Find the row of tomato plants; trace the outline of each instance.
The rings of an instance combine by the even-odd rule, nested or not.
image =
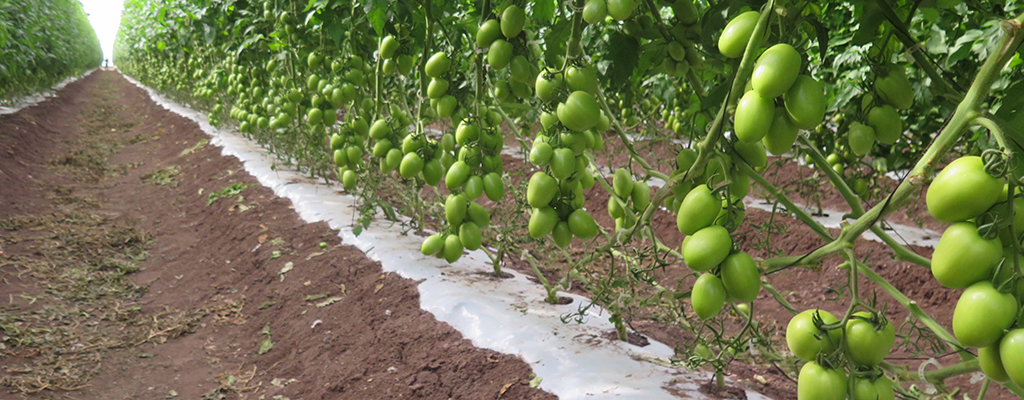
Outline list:
[[[231,2],[129,0],[115,54],[119,69],[209,111],[213,124],[229,123],[313,175],[336,180],[363,199],[365,224],[381,209],[389,219],[398,211],[414,217],[412,229],[431,227],[439,233],[425,237],[420,251],[454,262],[467,250],[483,249],[492,259],[496,273],[513,258],[526,259],[546,288],[549,302],[573,282],[583,282],[625,339],[632,308],[655,307],[669,324],[695,332],[699,339],[670,363],[678,365],[713,365],[720,378],[745,343],[754,342],[765,359],[799,367],[799,399],[893,398],[895,393],[922,394],[891,380],[943,383],[948,377],[984,370],[981,398],[991,382],[999,382],[1018,395],[1024,393],[1024,330],[1015,329],[1021,299],[1018,237],[1022,229],[1015,154],[1002,123],[986,115],[993,85],[1006,87],[1005,65],[1019,63],[1021,17],[1004,21],[1001,37],[978,62],[970,88],[946,95],[958,104],[934,135],[908,133],[907,127],[928,126],[908,118],[935,111],[932,102],[922,102],[897,54],[908,46],[907,27],[894,18],[868,53],[872,69],[855,101],[836,105],[837,91],[814,77],[811,43],[843,37],[840,28],[808,22],[817,34],[797,34],[800,24],[838,10],[857,10],[855,2],[811,6],[804,2],[769,1],[765,3],[631,0],[519,1],[282,2],[245,5]],[[733,241],[734,231],[744,223],[743,202],[753,180],[827,243],[814,251],[755,260]],[[848,201],[854,221],[836,236],[808,216],[761,175],[769,154],[804,154]],[[851,246],[868,229],[883,239],[897,257],[929,269],[943,286],[963,290],[950,332],[877,274]],[[895,326],[856,283],[862,275],[878,285],[963,361],[919,376],[907,366],[884,362],[895,342]],[[816,268],[830,254],[843,257],[851,301],[842,317],[820,310],[794,310],[765,278],[787,268]],[[950,223],[930,260],[918,255],[881,230],[878,222],[907,203],[954,152],[980,152],[950,162],[928,189],[927,206],[934,219]],[[892,159],[910,166],[910,176],[866,210],[860,197],[869,195],[865,182],[844,174],[844,167],[866,157]],[[635,150],[628,130],[676,132],[690,143],[678,152],[673,171],[660,171]],[[775,349],[755,320],[752,304],[763,288],[795,314],[785,330],[789,353]],[[606,209],[615,226],[600,227],[588,211],[585,193],[597,184],[610,194]],[[514,186],[501,154],[517,141],[532,173]],[[682,244],[661,242],[651,223],[660,208],[674,213]],[[630,164],[607,177],[595,162],[611,146],[629,153]],[[926,57],[918,57],[916,78],[933,80],[932,86],[956,86]],[[692,286],[658,280],[658,271],[684,264],[696,279]],[[557,280],[548,280],[538,267],[561,256],[569,256]],[[981,127],[994,145],[960,139]],[[589,250],[576,258],[562,250],[580,246]],[[731,334],[722,333],[727,319],[740,324]],[[914,14],[917,5],[882,10]],[[655,192],[646,182],[651,177],[666,182]]]
[[[44,90],[69,77],[79,75],[88,70],[99,67],[103,57],[99,41],[79,1],[69,0],[48,1],[38,0],[9,0],[0,3],[0,104],[16,100],[23,96]]]

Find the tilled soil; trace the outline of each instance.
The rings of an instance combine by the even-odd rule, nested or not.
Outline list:
[[[291,399],[549,399],[555,396],[529,386],[531,368],[516,357],[474,347],[456,331],[419,308],[416,283],[384,272],[354,247],[343,245],[325,223],[309,224],[300,219],[287,200],[258,185],[236,159],[221,156],[194,123],[162,109],[116,72],[99,71],[62,89],[59,96],[15,114],[0,117],[0,384],[0,398],[79,399],[213,399],[232,398]]]

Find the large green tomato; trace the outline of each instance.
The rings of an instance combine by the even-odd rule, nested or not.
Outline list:
[[[748,43],[752,33],[760,16],[759,12],[755,11],[748,11],[732,19],[725,27],[719,39],[718,44],[719,51],[725,56],[731,58],[736,58],[742,55]]]
[[[510,39],[517,36],[522,32],[526,22],[526,17],[525,12],[521,7],[514,5],[509,5],[503,12],[500,21],[501,30],[504,36]]]
[[[776,108],[768,130],[762,141],[767,151],[775,155],[782,155],[791,149],[798,135],[798,128],[794,125],[785,109],[781,107]]]
[[[583,19],[589,24],[594,24],[604,20],[607,15],[607,9],[605,0],[587,0],[584,6],[583,13]]]
[[[684,242],[682,248],[682,254],[685,262],[692,270],[701,272],[710,270],[723,262],[728,256],[732,246],[732,240],[728,232],[725,228],[718,225],[713,225],[702,229],[687,238]]]
[[[580,67],[572,66],[566,71],[566,76],[565,80],[568,85],[570,90],[575,91],[584,91],[593,95],[597,93],[598,85],[599,85],[596,67],[595,69],[592,65]]]
[[[800,75],[783,96],[785,108],[794,124],[799,128],[806,129],[812,129],[818,126],[822,121],[826,110],[827,102],[823,84],[807,75]]]
[[[887,105],[871,108],[868,114],[868,123],[875,131],[877,140],[883,144],[890,145],[896,142],[902,135],[902,120],[894,107]]]
[[[999,354],[1005,370],[1009,378],[1018,385],[1024,385],[1024,328],[1019,328],[1011,331],[1004,335],[999,344]]]
[[[489,48],[496,39],[500,38],[502,34],[499,22],[494,19],[489,19],[482,24],[476,34],[476,45],[480,48]]]
[[[614,172],[613,179],[613,192],[619,197],[625,199],[629,197],[633,189],[634,183],[632,175],[624,168],[619,168]]]
[[[845,329],[846,345],[850,361],[862,366],[876,366],[890,353],[895,341],[895,329],[892,323],[883,316],[879,315],[878,322],[881,327],[877,329],[873,322],[874,316],[867,312],[858,312],[853,314],[853,318],[847,321]]]
[[[760,56],[755,64],[751,79],[751,85],[763,98],[773,99],[786,93],[794,83],[798,77],[802,60],[800,54],[789,44],[781,43],[773,46],[768,49]]]
[[[462,255],[464,248],[461,240],[458,235],[450,235],[446,237],[444,245],[443,254],[446,261],[450,263],[457,261]]]
[[[751,143],[762,140],[768,132],[770,125],[766,122],[774,119],[775,109],[773,99],[761,96],[757,91],[747,91],[740,100],[736,108],[734,118],[734,133],[739,140],[747,143]]]
[[[834,315],[827,311],[815,309],[809,309],[798,314],[791,319],[786,329],[786,340],[789,348],[797,357],[806,361],[813,361],[820,351],[832,352],[839,345],[842,333],[841,329],[834,329],[829,331],[827,336],[821,335],[819,340],[819,329],[815,326],[813,319],[816,314],[824,324],[833,324],[840,321]]]
[[[986,211],[997,202],[1003,191],[1004,184],[1002,180],[989,175],[985,170],[983,160],[976,156],[964,156],[950,163],[937,175],[927,191],[926,200],[929,212],[936,219],[947,222],[955,222],[964,221],[975,217]]]
[[[873,381],[869,379],[861,378],[854,378],[853,393],[851,400],[895,400],[895,395],[891,380],[883,375]]]
[[[587,211],[583,209],[577,209],[568,216],[568,222],[571,232],[576,236],[582,239],[587,240],[594,238],[597,234],[598,230],[597,224]]]
[[[482,244],[482,236],[479,228],[473,221],[464,221],[459,228],[459,238],[466,250],[476,250],[480,248]]]
[[[703,273],[694,284],[691,294],[691,302],[695,312],[703,321],[714,317],[720,312],[724,305],[726,298],[726,290],[720,278],[710,273]]]
[[[559,104],[556,111],[557,116],[560,122],[568,128],[576,132],[583,132],[594,127],[600,117],[599,106],[594,98],[590,93],[578,90],[570,94],[564,103]]]
[[[1016,298],[1011,293],[1001,293],[987,280],[983,280],[972,285],[963,292],[954,310],[952,325],[954,334],[963,346],[978,348],[986,347],[996,344],[1002,335],[1004,330],[1010,328],[1017,316],[1018,306]]]
[[[451,61],[445,52],[437,52],[428,59],[424,71],[428,77],[434,78],[439,77],[444,74],[450,69]]]
[[[753,302],[757,296],[761,288],[760,283],[760,274],[752,257],[748,254],[744,252],[738,252],[727,257],[721,266],[721,274],[723,283],[727,292],[727,300],[745,303]]]
[[[551,233],[559,221],[558,212],[551,207],[545,206],[540,208],[534,208],[528,223],[528,230],[532,238],[541,238]]]
[[[406,153],[400,164],[399,170],[401,177],[408,179],[413,177],[420,173],[423,169],[425,164],[422,158],[415,152]]]
[[[869,152],[873,146],[875,139],[874,129],[869,126],[856,122],[851,124],[848,133],[848,143],[851,151],[858,156],[863,156]]]
[[[463,186],[470,176],[471,168],[465,161],[460,160],[453,163],[449,168],[445,175],[445,185],[448,190],[454,190]]]
[[[931,271],[940,284],[946,287],[956,289],[964,289],[978,282],[989,278],[992,270],[1002,258],[1002,247],[999,239],[985,239],[980,236],[975,225],[969,222],[959,222],[949,226],[943,234],[935,248],[932,259]]]
[[[746,143],[739,141],[733,143],[733,148],[742,159],[754,169],[763,168],[767,166],[767,157],[766,150],[762,142]]]
[[[380,45],[380,55],[382,59],[389,59],[393,57],[397,51],[399,47],[399,42],[391,35],[387,35],[382,41]]]
[[[451,194],[446,198],[445,207],[445,213],[449,226],[455,227],[460,225],[466,216],[468,201],[464,195],[458,194]]]
[[[847,378],[842,369],[827,369],[817,363],[812,361],[807,363],[802,367],[798,376],[798,387],[797,400],[842,400],[846,399],[847,391]]]
[[[537,172],[529,179],[527,190],[527,199],[530,206],[537,208],[546,207],[558,192],[558,183],[554,178],[543,172]]]
[[[636,5],[634,0],[606,0],[606,4],[608,15],[618,21],[626,20],[630,17]]]
[[[721,208],[721,200],[713,194],[708,186],[703,184],[696,187],[689,192],[681,203],[677,213],[677,227],[682,234],[689,235],[693,235],[698,231],[711,225]]]
[[[504,39],[496,39],[490,45],[487,58],[488,59],[488,63],[492,69],[500,70],[506,67],[512,59],[513,49],[513,45]]]
[[[888,68],[888,74],[884,77],[875,78],[875,90],[879,97],[885,102],[900,110],[908,109],[913,105],[914,99],[913,89],[908,79],[902,66],[892,65]]]
[[[978,349],[978,359],[982,370],[989,379],[998,382],[1005,382],[1010,379],[1004,367],[1000,356],[999,347],[999,342],[994,345]]]
[[[435,235],[428,236],[423,242],[421,246],[421,253],[428,256],[436,254],[443,250],[444,246],[444,238],[439,234],[433,234]]]

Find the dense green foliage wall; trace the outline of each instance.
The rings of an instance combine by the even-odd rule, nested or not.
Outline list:
[[[47,88],[68,77],[77,75],[100,65],[103,57],[99,41],[79,0],[1,0],[0,5],[0,103]]]
[[[421,252],[454,262],[467,250],[484,249],[497,271],[512,258],[531,265],[554,303],[559,290],[584,285],[625,341],[631,318],[645,317],[687,332],[694,338],[671,362],[686,367],[709,365],[722,374],[734,359],[754,356],[799,375],[801,399],[843,399],[847,381],[876,385],[854,398],[894,398],[890,379],[937,383],[946,394],[958,390],[941,384],[947,378],[1005,364],[1008,377],[987,369],[990,379],[1024,396],[1024,363],[992,360],[1002,340],[1006,359],[1024,360],[1024,327],[1008,333],[1024,294],[1022,246],[1024,197],[1012,188],[1024,186],[1024,75],[1020,72],[1024,17],[1019,1],[883,0],[263,0],[128,0],[115,51],[116,64],[129,76],[207,112],[213,125],[228,124],[270,148],[279,160],[325,179],[336,179],[364,202],[363,224],[381,212],[393,219],[396,211],[416,218],[409,228],[438,231],[423,241]],[[945,288],[965,289],[951,333],[876,272],[854,242],[869,230],[886,243],[885,254],[930,271]],[[790,182],[777,186],[763,175],[771,152],[779,163],[806,160],[816,171],[811,192],[826,180],[849,206],[849,220],[838,235],[792,204]],[[927,194],[930,217],[953,224],[931,258],[920,255],[883,229],[885,218],[911,203],[940,167],[966,153],[959,166],[973,181],[939,175]],[[833,282],[842,316],[796,309],[770,283],[774,273],[793,268],[817,269],[840,258],[848,276]],[[822,240],[822,245],[798,255],[770,246],[786,229],[747,221],[743,200],[754,183]],[[779,348],[774,332],[754,320],[756,300],[776,304],[795,315],[786,332],[788,351]],[[971,299],[979,291],[995,298],[1002,319],[978,341],[965,315],[980,315]],[[961,363],[917,375],[918,361],[957,352]],[[637,153],[634,143],[645,138],[675,145],[670,156]],[[904,398],[926,398],[918,388],[895,385]],[[606,212],[615,226],[598,226],[590,212]],[[882,363],[894,346],[912,357]],[[889,321],[889,306],[906,311],[904,321]],[[892,301],[881,306],[870,293],[887,292]],[[607,204],[593,204],[594,191],[607,196]],[[563,319],[582,318],[586,305]],[[515,167],[506,169],[510,154],[518,154]],[[615,173],[597,168],[600,159]]]

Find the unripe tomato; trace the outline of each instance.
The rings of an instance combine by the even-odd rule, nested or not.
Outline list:
[[[798,76],[802,60],[800,54],[789,44],[781,43],[773,46],[768,49],[760,56],[755,64],[751,79],[751,85],[763,98],[773,99],[784,94],[792,87]]]
[[[892,323],[883,316],[879,315],[880,328],[876,328],[872,321],[876,318],[869,312],[857,312],[846,322],[845,334],[846,345],[850,361],[859,365],[872,367],[878,365],[890,353],[895,341],[895,329]]]
[[[851,400],[895,400],[895,395],[891,380],[883,375],[874,380],[862,378],[855,378],[853,393]]]
[[[472,221],[481,229],[486,229],[490,224],[490,214],[483,206],[475,202],[469,202],[467,217],[470,221]]]
[[[462,255],[464,249],[462,242],[459,236],[453,234],[446,237],[443,252],[445,260],[450,263],[457,261]]]
[[[510,39],[518,35],[522,32],[526,22],[526,18],[525,11],[521,8],[515,5],[510,5],[504,10],[500,19],[500,23],[501,31],[505,37]]]
[[[650,203],[651,199],[651,190],[646,181],[635,181],[630,196],[633,203],[633,209],[638,212],[640,212],[646,209]]]
[[[559,221],[558,213],[553,208],[546,206],[538,208],[534,208],[528,223],[528,230],[532,238],[541,238],[551,233]]]
[[[848,143],[852,152],[858,156],[863,156],[869,152],[874,145],[875,137],[874,129],[869,126],[856,122],[851,124],[848,133]]]
[[[558,221],[553,229],[551,233],[552,238],[558,248],[567,248],[571,242],[573,235],[570,229],[568,222],[564,221]]]
[[[529,179],[527,190],[527,199],[529,204],[535,208],[540,208],[548,206],[548,205],[558,192],[558,184],[555,179],[543,172],[537,172]]]
[[[798,314],[791,319],[786,329],[786,338],[789,349],[799,358],[806,361],[814,361],[819,352],[829,352],[834,351],[840,342],[842,331],[838,329],[830,330],[827,335],[819,335],[819,330],[813,321],[816,314],[823,324],[833,324],[840,321],[834,315],[827,311],[815,309],[809,309]]]
[[[445,185],[448,190],[454,190],[463,186],[468,179],[471,172],[469,164],[462,160],[460,160],[455,162],[449,167],[445,176]]]
[[[1009,378],[1018,385],[1024,385],[1024,353],[1024,329],[1018,328],[1006,333],[1001,340],[999,346],[999,354],[1005,370]]]
[[[597,94],[598,84],[597,70],[592,65],[582,67],[570,66],[566,73],[566,82],[571,91],[584,91],[593,95]]]
[[[739,157],[754,169],[763,168],[767,166],[767,156],[765,147],[762,142],[747,143],[740,141],[733,142],[733,148]]]
[[[457,104],[457,99],[453,96],[446,94],[438,100],[436,110],[438,117],[443,118],[448,118],[452,116],[456,108]]]
[[[847,378],[842,369],[827,369],[812,360],[802,367],[797,379],[798,387],[797,400],[842,400],[846,399],[847,391]]]
[[[524,84],[531,83],[536,83],[529,80],[534,79],[532,68],[533,67],[524,55],[518,55],[513,57],[510,63],[510,70],[512,78],[516,81]]]
[[[380,55],[382,59],[389,59],[393,57],[397,51],[399,47],[399,42],[391,35],[387,35],[382,41],[380,47]]]
[[[999,341],[996,344],[978,349],[978,359],[982,370],[989,379],[998,382],[1005,382],[1010,379],[1003,365],[1000,355]]]
[[[724,261],[721,266],[721,274],[723,283],[727,293],[727,300],[736,302],[747,303],[755,300],[760,290],[760,277],[759,272],[753,259],[750,255],[744,252],[740,252],[729,255]]]
[[[568,128],[576,132],[583,132],[594,127],[600,115],[598,104],[592,95],[584,91],[575,91],[569,95],[565,102],[558,105],[556,112],[559,121]]]
[[[948,164],[936,177],[928,189],[926,196],[926,201],[929,213],[938,220],[948,222],[964,221],[975,217],[986,211],[997,202],[1003,190],[1004,184],[1002,180],[992,176],[985,171],[984,163],[980,156],[964,156]]]
[[[726,25],[718,42],[718,48],[722,55],[731,58],[736,58],[742,55],[748,43],[752,33],[760,16],[759,12],[755,11],[749,11],[735,17]]]
[[[606,0],[607,11],[609,16],[618,21],[622,21],[628,19],[631,15],[636,5],[634,0]]]
[[[552,149],[551,145],[545,142],[535,142],[530,152],[530,162],[538,166],[547,166],[553,155],[554,150]]]
[[[489,19],[482,24],[476,34],[476,45],[480,48],[489,48],[496,39],[500,38],[502,34],[499,22],[494,19]]]
[[[821,83],[807,75],[800,75],[783,96],[786,111],[796,127],[804,129],[812,129],[818,126],[823,120],[827,104],[824,88]]]
[[[1005,329],[1009,329],[1017,317],[1018,305],[1017,300],[1012,294],[999,292],[990,281],[982,280],[965,289],[957,303],[953,316],[952,328],[954,334],[963,346],[978,348],[986,347],[997,344]]]
[[[698,155],[695,150],[691,149],[683,149],[678,153],[676,160],[676,166],[677,170],[685,171],[690,169],[696,160]]]
[[[551,167],[550,170],[555,179],[563,180],[569,177],[576,169],[576,161],[572,149],[562,147],[554,150],[550,163]]]
[[[473,221],[464,221],[459,228],[459,237],[462,244],[467,250],[476,250],[480,248],[482,244],[482,236],[479,228]]]
[[[695,312],[702,320],[706,320],[715,317],[722,309],[726,299],[726,290],[720,278],[710,273],[704,273],[695,281],[691,294],[691,302]]]
[[[727,229],[717,225],[713,225],[702,229],[687,238],[684,242],[682,248],[682,254],[685,262],[692,270],[701,272],[710,270],[723,262],[727,257],[732,247],[732,240]]]
[[[770,125],[765,122],[773,120],[775,113],[775,108],[772,99],[763,97],[756,91],[749,91],[743,95],[736,107],[734,119],[734,132],[737,138],[742,141],[747,143],[751,143],[762,140],[769,131]]]
[[[428,85],[427,94],[428,98],[433,99],[439,99],[443,97],[447,92],[450,84],[447,80],[439,78],[432,78]]]
[[[604,20],[607,15],[607,9],[605,0],[587,0],[584,6],[583,13],[583,19],[589,24],[595,24]]]
[[[455,227],[460,225],[463,221],[466,215],[468,201],[464,195],[458,194],[451,194],[446,198],[445,207],[445,215],[449,226]]]
[[[721,200],[713,194],[708,186],[703,184],[695,187],[685,196],[677,211],[677,227],[682,234],[689,235],[693,235],[698,231],[711,225],[721,209]]]
[[[355,188],[357,175],[356,175],[355,171],[351,170],[345,170],[342,176],[343,187],[347,190],[351,190]]]
[[[404,155],[399,168],[400,175],[406,179],[414,177],[422,171],[424,166],[424,161],[416,152],[411,152]]]
[[[625,168],[620,168],[615,171],[613,178],[613,190],[615,194],[621,198],[625,199],[629,197],[633,189],[634,183],[632,176]]]
[[[883,144],[890,145],[896,142],[902,135],[902,122],[896,110],[892,106],[884,105],[883,106],[875,107],[870,110],[868,116],[868,123],[875,131],[876,139]]]
[[[428,77],[434,78],[439,77],[444,74],[450,69],[451,61],[445,52],[437,52],[429,58],[425,66],[424,71]]]
[[[568,223],[572,234],[582,239],[587,240],[594,238],[597,234],[598,228],[596,223],[587,211],[581,209],[577,209],[568,216]]]
[[[434,186],[438,185],[442,180],[444,173],[443,166],[438,158],[435,158],[425,163],[422,171],[423,177],[427,185]]]
[[[888,74],[884,77],[875,78],[875,91],[882,100],[896,108],[902,110],[910,108],[914,103],[913,89],[905,74],[903,67],[896,65],[891,65],[887,70]]]
[[[511,60],[513,52],[513,48],[512,44],[505,40],[501,39],[498,39],[493,41],[489,48],[488,55],[488,63],[493,70],[500,70],[506,67]]]
[[[482,195],[484,190],[482,178],[478,175],[472,175],[468,177],[463,187],[463,192],[469,201],[474,201]]]
[[[946,287],[956,289],[964,289],[989,277],[993,268],[997,265],[1002,258],[1002,246],[998,239],[985,239],[980,236],[975,225],[969,222],[959,222],[953,224],[946,229],[935,248],[932,259],[931,271],[940,284]]]
[[[428,236],[423,242],[421,246],[421,253],[428,256],[434,255],[443,250],[444,246],[444,238],[439,234],[433,234],[435,235]]]
[[[545,103],[551,102],[556,97],[558,89],[562,86],[563,82],[559,76],[555,75],[550,75],[546,73],[541,73],[537,75],[535,86],[535,93],[538,99]]]

